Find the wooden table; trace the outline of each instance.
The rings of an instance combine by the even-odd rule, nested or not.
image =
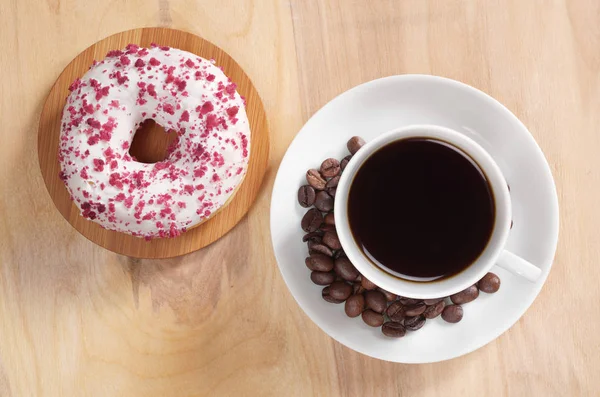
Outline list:
[[[0,5],[0,319],[0,396],[9,396],[329,396],[453,396],[478,395],[597,396],[600,388],[599,202],[600,162],[600,2],[593,0],[404,0],[374,1],[334,0],[175,1],[1,0]],[[277,167],[290,141],[309,116],[336,95],[353,86],[377,77],[403,73],[430,73],[461,80],[487,92],[508,106],[529,128],[547,156],[557,183],[561,210],[561,236],[555,264],[542,293],[524,317],[498,340],[471,354],[449,362],[427,365],[398,365],[370,359],[339,345],[318,329],[297,306],[280,277],[271,248],[269,232],[269,198]],[[96,246],[78,234],[55,209],[43,185],[36,156],[37,125],[43,101],[55,79],[68,62],[89,44],[116,32],[142,26],[170,26],[201,35],[229,52],[254,80],[267,109],[272,132],[270,166],[262,193],[246,218],[233,231],[207,249],[169,261],[141,261],[119,256]]]

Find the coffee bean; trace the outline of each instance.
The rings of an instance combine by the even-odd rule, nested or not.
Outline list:
[[[440,315],[445,307],[445,302],[446,301],[442,300],[432,305],[427,307],[425,311],[423,312],[423,316],[428,319],[432,319],[435,318]]]
[[[335,273],[333,272],[323,272],[313,271],[310,276],[311,280],[314,284],[321,285],[328,285],[334,282],[335,280]]]
[[[314,253],[307,257],[305,261],[308,268],[313,271],[329,272],[329,271],[333,270],[333,259],[323,254]]]
[[[309,253],[318,253],[326,255],[330,257],[334,256],[333,255],[333,251],[330,248],[325,245],[318,242],[315,242],[309,241],[308,244]]]
[[[340,249],[335,251],[334,256],[335,259],[340,258],[347,258],[347,257],[343,249]]]
[[[326,184],[326,188],[334,188],[338,186],[340,178],[340,176],[338,175],[329,180]]]
[[[476,299],[479,295],[479,291],[477,286],[473,285],[460,292],[450,296],[451,301],[455,304],[459,304],[459,305],[468,303]]]
[[[397,338],[400,338],[406,335],[406,330],[404,326],[400,323],[398,322],[391,321],[384,323],[382,327],[382,332],[385,336]]]
[[[331,178],[337,176],[340,172],[340,164],[338,160],[333,158],[329,158],[324,161],[321,165],[320,170],[322,176],[326,178]]]
[[[326,184],[326,180],[322,177],[319,171],[315,169],[311,169],[307,171],[306,175],[306,179],[309,185],[313,187],[314,189],[318,190],[322,190],[324,189]]]
[[[432,305],[434,305],[441,301],[445,299],[446,298],[436,298],[432,299],[427,299],[423,300],[424,303],[429,306]]]
[[[406,329],[412,331],[416,331],[423,327],[426,321],[425,317],[421,315],[413,317],[406,317],[404,321],[404,325]]]
[[[393,321],[397,322],[401,322],[405,318],[405,314],[403,305],[398,301],[395,301],[387,308],[386,313],[389,318]]]
[[[365,323],[370,326],[374,327],[378,327],[384,324],[384,319],[383,315],[372,310],[368,309],[369,310],[365,310],[362,314],[362,318]]]
[[[416,303],[406,306],[405,307],[405,315],[408,316],[412,317],[413,316],[417,316],[421,314],[426,310],[427,306],[423,303]]]
[[[365,144],[365,142],[363,138],[357,136],[353,136],[347,143],[347,147],[352,156],[353,155]]]
[[[333,213],[328,213],[324,218],[324,223],[327,225],[334,225],[335,227],[335,218]]]
[[[337,190],[337,187],[329,187],[331,188],[326,188],[326,190],[325,190],[331,197],[335,198]]]
[[[313,232],[311,232],[304,235],[302,241],[305,242],[311,241],[320,243],[322,240],[323,232],[319,230]]]
[[[298,193],[298,200],[299,204],[303,207],[310,207],[314,204],[316,196],[316,192],[315,192],[314,188],[309,185],[304,185],[299,188]]]
[[[333,298],[341,300],[346,300],[352,294],[353,290],[351,285],[343,281],[334,281],[330,286],[330,294]]]
[[[316,198],[314,202],[314,206],[319,210],[323,212],[328,212],[332,210],[334,206],[334,201],[333,197],[329,195],[326,191],[320,191],[316,194]]]
[[[336,232],[336,228],[335,225],[323,224],[322,224],[320,228],[320,229],[323,233],[330,232]]]
[[[349,156],[344,157],[340,163],[340,166],[342,172],[346,167],[348,163],[352,157],[352,155],[347,155]]]
[[[367,290],[373,290],[377,289],[377,286],[368,279],[366,277],[362,276],[361,284],[364,289]]]
[[[343,300],[337,299],[331,296],[330,293],[330,287],[328,286],[322,290],[322,298],[326,301],[330,303],[339,304],[344,302]]]
[[[360,284],[360,282],[356,282],[352,284],[353,288],[353,294],[361,294],[365,291]]]
[[[501,283],[500,278],[496,274],[489,272],[479,281],[477,285],[482,292],[489,293],[494,293],[498,291],[500,287]]]
[[[422,301],[418,299],[409,298],[403,297],[399,297],[399,301],[404,305],[406,306],[418,303],[421,303]]]
[[[387,306],[387,301],[384,294],[382,292],[375,290],[365,291],[365,299],[367,307],[378,313],[382,313],[386,310]]]
[[[385,296],[387,301],[390,302],[392,302],[396,300],[397,299],[397,295],[381,288],[379,288],[379,292],[380,290],[384,295]]]
[[[317,230],[321,225],[323,221],[323,217],[320,211],[314,208],[312,208],[304,215],[302,219],[301,224],[302,229],[306,232],[313,232]]]
[[[336,232],[334,231],[329,231],[324,234],[322,242],[334,250],[342,248],[341,244]]]
[[[457,323],[462,320],[463,316],[463,310],[462,306],[458,305],[448,305],[443,309],[441,317],[447,322],[452,323]]]
[[[334,269],[335,273],[343,279],[347,281],[351,281],[351,282],[355,281],[360,274],[358,271],[350,261],[349,259],[345,258],[339,258],[334,260]]]
[[[346,300],[345,305],[345,312],[348,317],[357,317],[362,313],[365,308],[365,300],[363,294],[356,294],[351,296]]]

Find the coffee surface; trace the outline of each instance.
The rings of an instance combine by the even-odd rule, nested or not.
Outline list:
[[[351,185],[348,201],[348,215],[351,231],[356,242],[373,262],[382,268],[393,271],[400,277],[411,280],[424,282],[449,277],[462,271],[475,261],[485,248],[491,236],[495,219],[495,207],[491,190],[485,176],[477,164],[467,155],[458,149],[444,142],[423,138],[412,138],[393,142],[381,148],[370,156],[359,169]]]

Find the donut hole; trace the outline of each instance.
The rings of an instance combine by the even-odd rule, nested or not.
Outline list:
[[[168,149],[171,144],[177,137],[177,133],[173,130],[166,131],[163,127],[158,124],[152,119],[147,119],[142,122],[135,133],[128,153],[139,162],[151,164],[163,161],[168,157]]]

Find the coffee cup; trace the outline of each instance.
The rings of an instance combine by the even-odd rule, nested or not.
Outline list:
[[[512,219],[512,209],[510,193],[505,179],[499,167],[488,152],[473,140],[465,135],[448,128],[432,125],[414,125],[396,129],[383,134],[363,146],[351,159],[344,170],[337,187],[334,211],[338,236],[345,253],[362,275],[384,289],[405,297],[428,299],[448,296],[463,290],[479,281],[488,272],[497,265],[534,283],[542,273],[539,268],[505,249],[509,235]],[[376,263],[357,242],[352,233],[348,211],[349,196],[353,181],[361,167],[371,156],[382,148],[397,141],[410,139],[426,139],[447,144],[467,155],[479,168],[485,176],[494,202],[494,220],[487,243],[479,255],[467,266],[459,272],[448,277],[425,281],[417,281],[402,277]]]

